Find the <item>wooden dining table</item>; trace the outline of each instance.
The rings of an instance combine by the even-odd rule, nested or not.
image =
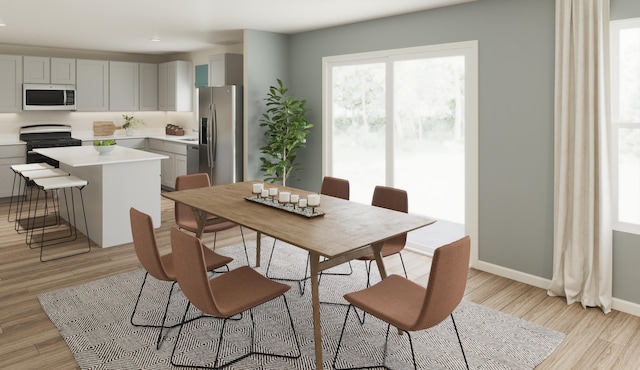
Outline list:
[[[252,197],[252,185],[258,181],[247,181],[238,183],[162,193],[164,197],[191,207],[198,223],[197,237],[201,237],[202,231],[207,223],[229,221],[257,232],[256,247],[256,266],[260,263],[260,239],[263,234],[308,251],[310,255],[311,286],[316,364],[317,369],[323,369],[323,361],[318,274],[322,271],[365,255],[374,254],[379,272],[382,278],[386,277],[386,272],[380,252],[384,241],[399,235],[431,224],[436,220],[426,217],[372,206],[325,195],[321,195],[320,206],[315,210],[323,215],[315,217],[308,217],[247,200],[246,197]],[[307,197],[310,192],[289,187],[266,183],[265,187],[273,187],[299,195],[301,199]],[[209,215],[218,216],[211,221]]]

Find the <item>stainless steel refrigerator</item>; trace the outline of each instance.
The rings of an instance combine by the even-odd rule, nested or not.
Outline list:
[[[199,138],[199,171],[209,173],[212,185],[227,184],[242,181],[243,171],[243,137],[242,128],[243,124],[242,113],[242,87],[234,85],[217,87],[202,87],[197,89],[198,100]]]

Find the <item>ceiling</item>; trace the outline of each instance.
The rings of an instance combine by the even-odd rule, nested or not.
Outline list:
[[[0,28],[0,44],[114,52],[163,55],[211,49],[219,45],[236,44],[242,42],[242,29],[250,29],[289,34],[407,13],[473,1],[469,0],[206,0],[68,0],[43,1],[3,0],[0,4],[0,22],[7,25]],[[155,37],[161,41],[151,41]]]

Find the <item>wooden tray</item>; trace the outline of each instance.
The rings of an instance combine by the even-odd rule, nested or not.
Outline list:
[[[249,201],[267,206],[298,215],[308,218],[313,218],[326,215],[324,214],[326,213],[316,210],[311,214],[312,209],[309,207],[302,209],[295,207],[292,205],[285,206],[285,205],[279,203],[275,203],[270,199],[253,196],[244,198]]]

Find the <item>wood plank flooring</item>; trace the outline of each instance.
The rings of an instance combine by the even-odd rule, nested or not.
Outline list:
[[[6,222],[8,203],[0,204],[0,263],[0,369],[75,369],[77,364],[61,336],[43,311],[37,299],[39,293],[88,282],[108,276],[140,268],[132,244],[103,249],[95,246],[91,253],[45,263],[39,262],[37,249],[29,249],[24,242],[24,234],[16,234],[13,223]],[[640,327],[640,317],[615,311],[605,316],[598,308],[585,310],[577,304],[567,306],[562,298],[548,297],[544,290],[487,273],[471,269],[469,274],[466,299],[565,333],[567,337],[556,351],[537,368],[542,369],[636,369],[640,367],[640,337],[637,333]],[[426,282],[430,258],[404,251],[404,259],[411,278],[422,284]],[[169,251],[169,231],[173,223],[173,203],[162,200],[162,224],[156,233],[163,253]],[[216,245],[221,246],[242,242],[238,228],[219,233]],[[402,273],[398,258],[391,257],[386,260],[388,272]],[[86,239],[80,238],[71,245],[80,248],[86,246]],[[205,244],[212,244],[214,236],[206,235]],[[256,238],[254,233],[244,233],[251,238]]]

